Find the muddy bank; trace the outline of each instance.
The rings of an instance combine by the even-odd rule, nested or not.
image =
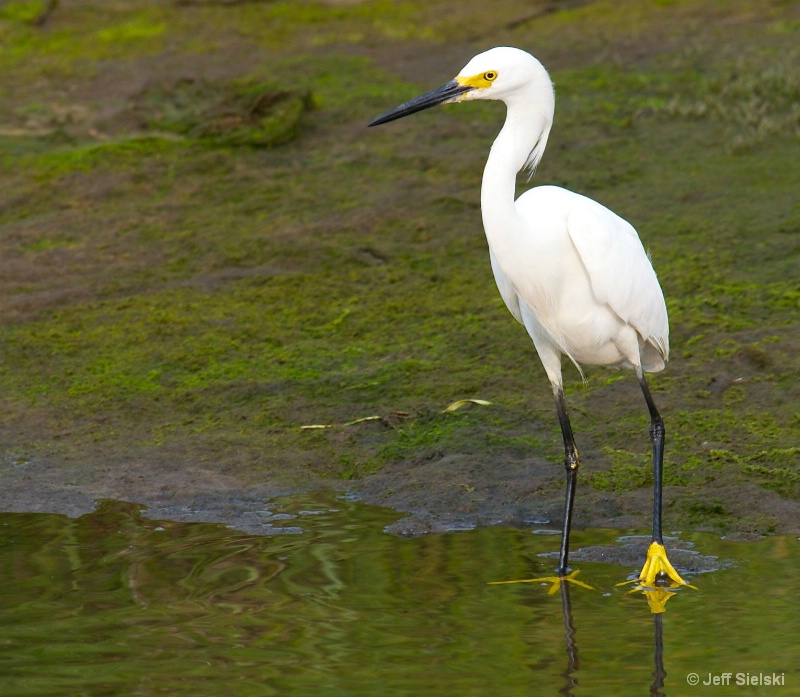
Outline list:
[[[523,460],[508,462],[486,462],[475,456],[452,454],[422,462],[395,464],[353,483],[312,477],[276,477],[269,481],[252,481],[221,473],[212,465],[194,465],[132,461],[114,467],[98,462],[89,467],[86,463],[55,467],[46,463],[5,458],[1,469],[0,510],[60,513],[75,517],[93,510],[100,499],[121,500],[144,505],[148,517],[185,521],[219,522],[252,534],[272,534],[271,500],[288,494],[326,489],[364,503],[391,508],[404,515],[386,529],[388,533],[410,536],[498,525],[532,529],[559,529],[563,510],[562,468],[558,463]],[[575,527],[605,527],[646,532],[651,524],[652,489],[646,488],[620,494],[596,491],[580,484],[575,509]],[[773,520],[775,533],[800,533],[800,505],[758,487],[709,487],[708,499],[724,499],[731,514],[747,521],[759,516]],[[677,531],[687,520],[670,514],[682,493],[675,487],[665,488],[665,530]],[[744,527],[725,530],[727,539],[756,539],[759,533]],[[692,528],[720,532],[718,527],[695,524]]]

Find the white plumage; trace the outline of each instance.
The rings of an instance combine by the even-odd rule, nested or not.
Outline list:
[[[514,231],[485,222],[493,271],[500,292],[510,311],[528,329],[553,385],[561,385],[560,369],[553,367],[561,352],[578,364],[636,367],[652,372],[663,369],[668,353],[668,323],[664,299],[654,271],[634,229],[624,220],[592,200],[558,187],[542,186],[529,191],[516,201],[519,222]]]

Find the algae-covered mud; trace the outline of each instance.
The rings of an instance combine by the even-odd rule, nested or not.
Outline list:
[[[364,126],[376,114],[451,78],[475,53],[495,45],[516,45],[535,53],[550,70],[557,89],[556,126],[532,184],[556,183],[595,198],[633,222],[654,260],[671,318],[671,361],[650,383],[667,425],[666,525],[742,536],[800,531],[800,282],[800,76],[800,3],[776,0],[597,2],[506,1],[487,14],[485,2],[304,1],[240,2],[18,0],[0,3],[0,508],[82,514],[101,496],[141,502],[163,517],[220,520],[246,527],[247,514],[278,493],[329,486],[411,514],[393,528],[402,532],[558,518],[563,494],[560,436],[547,381],[525,331],[508,315],[494,286],[480,219],[479,192],[481,168],[504,113],[497,103],[446,107],[376,130]],[[649,522],[651,488],[647,415],[635,379],[625,373],[588,368],[585,383],[566,365],[567,396],[584,463],[574,515],[585,526],[645,527]]]

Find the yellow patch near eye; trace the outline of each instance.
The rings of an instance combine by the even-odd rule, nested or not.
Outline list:
[[[493,71],[489,71],[480,74],[468,77],[463,76],[459,76],[454,79],[462,86],[466,86],[478,89],[483,89],[488,88],[497,77],[497,73]]]

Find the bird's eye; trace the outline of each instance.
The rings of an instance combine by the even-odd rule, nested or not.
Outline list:
[[[498,74],[494,71],[486,71],[483,76],[486,81],[491,82],[495,80]]]

